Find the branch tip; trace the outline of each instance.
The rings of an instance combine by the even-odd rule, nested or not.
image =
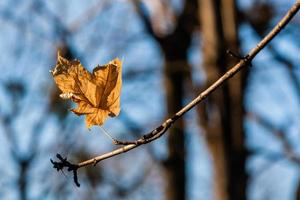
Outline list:
[[[54,167],[57,171],[64,170],[62,169],[67,168],[68,171],[73,171],[73,178],[74,182],[77,187],[80,187],[79,181],[78,180],[77,171],[79,167],[78,165],[70,163],[71,162],[67,161],[67,157],[65,158],[63,158],[60,154],[56,154],[56,158],[57,157],[59,161],[53,161],[51,158],[50,161],[53,165],[53,169]]]

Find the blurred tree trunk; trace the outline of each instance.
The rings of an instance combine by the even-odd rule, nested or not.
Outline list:
[[[144,22],[146,29],[150,33],[160,46],[163,52],[165,58],[164,73],[166,97],[167,111],[168,116],[172,115],[182,108],[184,96],[184,83],[190,72],[190,67],[188,63],[188,49],[190,46],[192,35],[198,23],[198,17],[197,12],[198,8],[198,4],[197,0],[185,0],[183,10],[177,18],[175,28],[171,33],[164,35],[157,34],[153,29],[153,24],[145,12],[142,6],[138,2],[140,1],[134,1],[137,8],[138,13]],[[186,179],[185,172],[186,166],[184,126],[184,121],[180,119],[169,129],[168,140],[168,150],[169,152],[168,157],[164,163],[166,178],[166,199],[171,200],[184,200],[186,197]]]
[[[167,180],[166,191],[166,199],[173,200],[178,199],[185,199],[185,185],[186,181],[185,174],[185,148],[184,125],[184,121],[181,119],[169,129],[168,144],[168,148],[169,154],[164,166]],[[183,103],[184,89],[183,91],[184,81],[185,78],[181,68],[186,68],[187,64],[182,61],[178,60],[170,61],[172,60],[166,60],[165,69],[165,83],[166,97],[167,111],[169,116],[170,116],[182,107]]]
[[[300,181],[299,181],[296,188],[296,195],[295,193],[296,197],[296,200],[300,200]]]
[[[19,158],[18,162],[20,170],[20,175],[18,179],[19,195],[21,196],[19,196],[21,200],[25,200],[29,199],[28,196],[28,188],[30,180],[29,177],[30,165],[34,157],[34,155],[33,157],[34,152],[31,157],[30,155],[28,158]]]
[[[178,17],[177,25],[173,33],[160,39],[160,44],[165,56],[165,62],[164,71],[167,109],[168,115],[171,116],[183,107],[184,93],[184,83],[190,72],[190,67],[188,63],[188,50],[195,27],[198,23],[197,18],[197,1],[195,0],[185,1],[185,5],[182,14]],[[169,154],[165,165],[165,169],[167,180],[166,199],[171,200],[184,200],[186,197],[186,175],[185,177],[186,162],[185,149],[184,120],[180,119],[169,129],[168,140],[168,148]]]
[[[244,117],[243,106],[243,97],[244,79],[240,72],[220,89],[216,90],[199,109],[201,116],[201,123],[205,129],[207,144],[212,157],[213,169],[214,199],[219,200],[234,199],[241,200],[246,199],[247,175],[245,171],[246,151],[244,144],[243,117]],[[207,86],[213,82],[223,74],[234,63],[227,58],[230,56],[225,53],[227,49],[237,52],[239,51],[238,45],[235,0],[199,0],[199,9],[202,33],[203,49],[203,62],[207,77]]]

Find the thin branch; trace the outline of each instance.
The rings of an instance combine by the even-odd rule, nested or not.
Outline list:
[[[158,138],[164,134],[167,130],[177,119],[181,117],[187,112],[207,97],[211,93],[243,68],[248,65],[253,58],[275,37],[284,27],[292,18],[300,8],[300,0],[298,0],[292,8],[288,12],[284,17],[265,38],[259,43],[258,43],[256,47],[252,49],[248,55],[228,71],[220,78],[187,105],[179,111],[172,117],[166,120],[163,124],[144,136],[137,140],[132,142],[123,142],[119,141],[120,144],[128,145],[123,147],[107,153],[84,162],[78,164],[80,168],[87,165],[93,164],[118,154],[124,153],[142,144],[148,143]]]
[[[104,0],[100,0],[94,5],[93,5],[89,8],[82,14],[73,21],[69,27],[68,30],[73,33],[78,31],[78,30],[82,29],[82,27],[87,25],[90,21],[91,22],[93,18],[94,18],[98,15],[110,5],[111,1],[106,1],[108,0],[102,1]]]
[[[254,153],[263,157],[273,162],[268,162],[259,168],[255,174],[255,176],[259,176],[265,172],[269,170],[269,168],[273,166],[274,164],[286,159],[298,165],[300,165],[300,157],[294,149],[291,143],[288,139],[287,137],[287,133],[284,131],[284,127],[280,128],[275,127],[273,124],[262,116],[255,113],[250,112],[246,114],[248,118],[258,123],[264,127],[265,128],[279,140],[282,144],[283,148],[283,152],[273,152],[269,150],[258,148],[260,149],[256,149],[251,153]]]
[[[73,167],[76,166],[76,170],[82,167],[90,165],[95,165],[101,161],[129,151],[141,145],[146,144],[155,140],[162,136],[172,125],[174,123],[186,113],[202,101],[208,96],[215,90],[225,83],[225,82],[242,69],[249,65],[256,55],[277,35],[289,22],[297,12],[300,8],[300,0],[297,0],[296,2],[278,24],[273,28],[269,34],[258,43],[255,48],[252,49],[247,56],[242,59],[234,66],[208,88],[200,94],[188,104],[175,114],[175,115],[168,119],[158,127],[149,133],[144,135],[140,138],[134,141],[126,142],[119,141],[120,143],[126,145],[117,149],[93,158],[79,163],[75,165],[72,164]],[[64,162],[59,162],[62,163],[62,170]],[[64,166],[68,168],[70,166]]]
[[[282,143],[284,152],[282,156],[284,156],[291,161],[296,163],[299,164],[300,164],[300,157],[293,148],[292,144],[290,142],[287,137],[287,133],[284,130],[284,128],[277,128],[269,121],[263,117],[257,114],[253,113],[248,113],[247,116],[248,118],[253,120],[260,124],[261,125],[269,131]]]
[[[139,0],[133,0],[131,1],[133,5],[136,12],[139,16],[143,22],[146,30],[147,30],[147,34],[148,32],[156,41],[160,42],[160,38],[158,37],[157,36],[154,31],[150,20],[146,13],[145,9],[147,9],[145,5]]]
[[[290,77],[293,83],[297,97],[300,103],[300,82],[295,72],[295,68],[296,68],[292,62],[287,58],[280,54],[280,53],[271,43],[268,47],[269,50],[276,60],[286,66],[288,70],[288,74]],[[245,17],[245,18],[250,25],[251,25],[253,29],[257,34],[261,39],[263,37],[262,33],[258,29],[251,21],[252,20],[247,20],[250,18]]]

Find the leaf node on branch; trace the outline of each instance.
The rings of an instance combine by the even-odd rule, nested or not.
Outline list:
[[[73,164],[67,161],[67,158],[63,158],[59,153],[55,156],[60,160],[59,162],[51,160],[53,167],[59,171],[66,167],[68,171],[73,171],[73,176],[75,184],[79,187],[80,185],[78,181],[77,172],[78,169],[89,165],[95,165],[101,161],[115,156],[124,153],[155,140],[162,136],[171,126],[173,124],[186,113],[205,99],[213,92],[241,70],[247,66],[249,66],[256,55],[285,27],[300,9],[300,0],[297,0],[287,13],[281,20],[245,57],[241,57],[236,65],[235,65],[205,90],[202,92],[172,117],[168,119],[155,129],[149,133],[134,141],[122,141],[114,140],[114,144],[126,145],[114,150],[84,161],[77,164]],[[64,90],[64,84],[61,84],[61,88],[63,92],[63,97],[69,98],[74,101],[84,101],[89,103],[95,107],[93,108],[100,109],[99,98],[91,98],[90,92],[81,87],[76,86],[74,77],[78,77],[78,73],[73,77],[64,77],[72,84],[70,84],[72,91]],[[121,83],[121,79],[119,76],[119,83],[113,84],[113,88],[104,89],[105,96],[100,99],[115,99],[115,101],[109,101],[112,102],[119,102],[119,96],[120,95],[112,95],[112,98],[109,98],[111,93],[119,94]],[[71,66],[69,62],[58,56],[58,63],[60,67],[56,68],[52,72],[53,76],[57,75],[57,70],[60,71],[71,70],[76,69]],[[107,110],[113,114],[110,116],[116,116],[119,112],[119,103],[115,106],[109,107],[113,104],[105,104],[105,108],[111,107]],[[96,125],[102,125],[108,115],[105,115],[105,118],[101,117],[96,121],[87,120],[87,126]],[[88,85],[94,85],[92,77],[92,75],[86,72],[87,78],[82,81],[92,82],[93,83]],[[108,63],[116,66],[116,67],[120,66],[119,73],[121,70],[121,63]],[[90,112],[82,112],[82,114],[90,115]],[[235,57],[239,58],[239,56],[229,52],[231,54]],[[96,86],[100,86],[101,84],[96,84]],[[111,91],[116,91],[115,93]]]

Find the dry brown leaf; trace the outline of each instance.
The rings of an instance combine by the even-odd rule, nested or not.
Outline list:
[[[84,68],[81,63],[77,60],[70,61],[64,58],[58,53],[56,66],[51,72],[55,82],[62,92],[60,96],[64,99],[70,99],[76,103],[77,103],[77,108],[70,110],[78,115],[86,115],[86,125],[89,129],[93,125],[102,125],[108,116],[114,117],[118,115],[120,111],[120,95],[122,83],[121,74],[122,62],[117,58],[105,65],[95,67],[92,73],[91,73]]]

